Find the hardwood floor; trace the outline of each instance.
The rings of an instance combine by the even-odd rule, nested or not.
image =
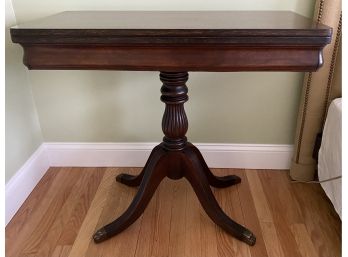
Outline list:
[[[116,175],[123,172],[135,174],[139,172],[139,168],[50,168],[43,178],[6,228],[6,257],[94,257],[117,256],[198,257],[232,256],[255,257],[334,257],[341,256],[341,222],[319,184],[290,183],[287,171],[212,169],[216,175],[236,174],[242,178],[242,184],[223,189],[213,189],[216,197],[224,211],[236,221],[252,230],[257,238],[256,246],[251,247],[235,239],[214,224],[204,212],[188,182],[184,179],[175,181],[167,179],[163,181],[144,213],[131,227],[113,238],[100,244],[93,244],[92,237],[94,231],[117,217],[127,208],[137,190],[120,184],[115,181]]]

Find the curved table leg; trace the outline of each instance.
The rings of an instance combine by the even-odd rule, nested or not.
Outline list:
[[[231,175],[223,176],[220,177],[213,174],[207,165],[202,155],[197,147],[190,143],[188,143],[188,147],[192,150],[197,157],[199,161],[200,166],[201,166],[208,181],[210,186],[217,188],[223,188],[231,186],[237,184],[241,182],[241,178],[235,175]]]
[[[162,158],[166,152],[163,150],[159,150],[150,158],[147,166],[144,170],[144,176],[142,180],[138,191],[135,197],[130,205],[126,211],[118,218],[112,222],[98,230],[97,230],[93,236],[94,242],[99,243],[121,232],[127,228],[137,220],[143,212],[147,205],[151,199],[155,191],[162,180],[166,175],[166,169],[164,165],[164,158]]]
[[[157,146],[151,151],[151,153],[144,167],[141,172],[137,175],[132,175],[124,173],[122,173],[116,176],[116,181],[120,183],[124,184],[131,187],[135,187],[139,186],[144,176],[145,171],[154,155],[161,151],[161,147]]]
[[[201,204],[208,215],[214,222],[239,240],[243,241],[250,245],[255,245],[256,239],[252,232],[235,222],[226,215],[220,207],[211,190],[210,185],[216,187],[225,187],[242,182],[238,176],[229,176],[217,177],[211,172],[198,149],[191,144],[187,142],[186,134],[188,127],[188,122],[183,104],[188,100],[186,82],[188,79],[188,72],[160,72],[160,79],[163,83],[161,90],[161,101],[166,104],[162,120],[162,128],[164,135],[163,142],[153,150],[143,170],[138,176],[134,176],[126,174],[121,174],[117,176],[116,180],[126,185],[132,186],[136,186],[140,185],[138,192],[127,210],[118,218],[109,224],[96,231],[93,238],[96,243],[101,242],[119,233],[130,226],[142,214],[162,179],[167,176],[172,179],[179,179],[185,176],[193,188]]]
[[[185,176],[190,183],[194,190],[202,206],[208,215],[215,223],[221,227],[226,231],[238,239],[252,246],[256,243],[256,238],[251,231],[239,224],[234,221],[225,214],[219,205],[214,196],[212,192],[207,179],[204,171],[200,164],[200,162],[195,153],[190,152],[192,151],[187,151],[186,154],[187,160],[186,158]]]

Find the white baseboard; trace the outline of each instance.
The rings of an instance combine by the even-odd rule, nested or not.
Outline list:
[[[49,161],[46,150],[44,145],[42,144],[31,156],[24,164],[16,173],[6,184],[5,189],[5,224],[7,225],[12,218],[29,195],[49,168]]]
[[[111,167],[115,166],[124,167],[139,167],[144,166],[152,148],[159,143],[45,143],[46,148],[49,158],[50,166],[104,167]],[[289,169],[293,152],[293,145],[287,145],[233,144],[207,144],[199,143],[195,144],[202,153],[209,167],[216,168],[236,168],[259,169]]]
[[[139,167],[144,166],[146,160],[156,143],[45,143],[46,150],[49,156],[50,166],[55,167],[99,167]]]
[[[11,179],[6,185],[6,226],[48,169],[50,167],[143,167],[152,149],[157,143],[43,143],[37,150]],[[214,168],[234,168],[257,169],[289,169],[293,152],[293,145],[237,144],[207,144],[199,143],[195,144],[202,153],[209,167]]]
[[[214,168],[233,168],[256,169],[270,169],[285,170],[290,169],[291,160],[293,155],[293,145],[280,145],[258,144],[197,144],[197,146],[202,153],[209,167]]]

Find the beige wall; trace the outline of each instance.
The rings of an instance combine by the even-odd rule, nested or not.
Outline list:
[[[10,0],[6,0],[6,32],[5,37],[6,43],[6,60],[5,83],[6,87],[5,92],[6,101],[5,108],[5,130],[6,136],[5,140],[6,145],[5,168],[5,181],[7,182],[32,154],[42,142],[42,137],[37,114],[30,85],[27,77],[28,73],[26,69],[22,64],[22,49],[17,45],[12,44],[10,40],[8,28],[16,24],[16,20]]]
[[[127,1],[121,0],[58,0],[12,0],[18,23],[28,20],[56,13],[61,11],[76,10],[290,10],[307,16],[311,16],[313,12],[315,0],[245,0],[241,1],[221,0],[175,0],[131,0]]]
[[[159,99],[161,85],[156,72],[64,71],[30,71],[30,77],[37,106],[41,125],[45,141],[109,141],[118,142],[157,141],[161,140],[162,134],[160,125],[164,106]],[[285,144],[292,143],[302,75],[295,73],[191,73],[188,85],[190,100],[185,104],[190,123],[188,134],[191,141],[197,142],[254,143]]]
[[[160,94],[160,83],[157,72],[72,71],[29,71],[28,76],[37,108],[44,141],[87,141],[91,142],[110,141],[118,142],[159,141],[162,137],[160,123],[164,106],[159,100]],[[185,105],[190,122],[189,133],[190,140],[196,142],[250,143],[292,144],[302,77],[302,73],[191,73],[188,84],[190,101]],[[164,1],[150,0],[123,1],[119,0],[44,0],[13,0],[14,12],[19,23],[67,10],[267,10],[290,10],[311,17],[315,0],[246,0],[242,1],[220,0],[209,1],[189,0]],[[16,47],[11,60],[19,64],[21,60],[21,51]],[[23,66],[18,64],[17,69],[24,73]]]

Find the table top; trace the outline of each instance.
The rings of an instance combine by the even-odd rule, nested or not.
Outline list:
[[[32,29],[194,29],[240,29],[314,29],[328,29],[323,25],[314,23],[312,20],[298,14],[287,11],[67,11],[50,16],[15,26],[13,28]]]
[[[331,29],[324,25],[316,23],[305,17],[292,12],[284,11],[69,11],[15,26],[10,29],[15,42],[21,39],[27,42],[83,43],[113,43],[122,42],[126,43],[139,42],[155,42],[151,38],[156,38],[156,42],[167,43],[188,43],[207,38],[209,42],[215,43],[220,42],[240,42],[245,41],[245,37],[252,37],[254,41],[260,38],[259,43],[267,42],[282,43],[285,37],[298,38],[304,43],[328,43],[331,35]],[[125,41],[125,37],[130,37]]]
[[[11,28],[11,37],[13,42],[21,44],[24,49],[24,64],[30,69],[74,69],[131,70],[188,71],[313,71],[319,68],[323,63],[322,52],[323,47],[331,41],[332,29],[295,13],[284,11],[130,11],[74,11],[59,13],[55,15],[15,26]]]

